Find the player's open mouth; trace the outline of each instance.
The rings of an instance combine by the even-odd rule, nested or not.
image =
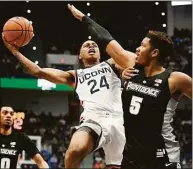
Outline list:
[[[91,48],[91,50],[90,48],[88,52],[91,56],[92,55],[96,53],[95,49]]]

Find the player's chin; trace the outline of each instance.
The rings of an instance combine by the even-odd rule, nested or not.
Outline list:
[[[13,124],[14,123],[10,121],[6,121],[5,123],[5,127],[8,128],[10,128]]]
[[[3,126],[5,126],[5,129],[7,129],[11,128],[12,124],[11,123],[7,124],[7,123]]]
[[[91,55],[89,55],[89,59],[92,60],[98,60],[98,56],[95,54]]]
[[[137,60],[136,60],[135,64],[138,66],[145,66],[145,63],[141,62],[143,61]]]
[[[135,64],[139,66],[141,65],[141,64],[137,59],[135,63]]]

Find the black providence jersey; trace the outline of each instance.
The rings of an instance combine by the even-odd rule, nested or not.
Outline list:
[[[13,131],[11,135],[4,135],[0,134],[0,168],[2,169],[6,168],[7,169],[16,169],[17,166],[18,156],[24,149],[28,155],[32,158],[33,158],[35,154],[39,153],[39,152],[34,143],[30,140],[28,136],[23,133]]]
[[[145,77],[144,73],[143,68],[137,68],[139,71],[139,75],[135,76],[125,83],[124,89],[122,93],[122,97],[124,114],[124,121],[126,137],[127,141],[126,146],[126,150],[129,146],[138,156],[143,156],[148,153],[154,156],[157,150],[165,148],[164,142],[161,134],[164,115],[166,111],[167,105],[170,99],[170,93],[169,88],[168,81],[171,71],[167,70],[157,75],[150,77]]]

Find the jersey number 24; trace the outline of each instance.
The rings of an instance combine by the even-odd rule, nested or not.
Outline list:
[[[131,114],[136,115],[139,113],[141,106],[141,104],[143,100],[143,98],[136,96],[132,96],[132,97],[129,110]]]
[[[92,95],[93,94],[101,90],[100,89],[100,88],[105,87],[108,89],[109,89],[109,84],[108,84],[105,76],[102,76],[100,80],[100,83],[98,87],[97,85],[97,81],[94,79],[93,79],[89,81],[88,82],[88,86],[90,86],[91,85],[90,91]]]

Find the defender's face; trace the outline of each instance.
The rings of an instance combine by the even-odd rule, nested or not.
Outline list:
[[[148,66],[150,63],[152,56],[152,47],[150,43],[150,38],[147,38],[147,37],[143,39],[140,46],[136,49],[136,53],[137,57],[136,62],[137,65]]]
[[[10,107],[3,107],[1,108],[0,117],[0,125],[6,128],[10,128],[13,124],[14,120],[14,112],[12,108]]]
[[[94,41],[89,40],[85,42],[84,42],[80,50],[80,59],[87,60],[100,60],[100,52],[98,46]]]

